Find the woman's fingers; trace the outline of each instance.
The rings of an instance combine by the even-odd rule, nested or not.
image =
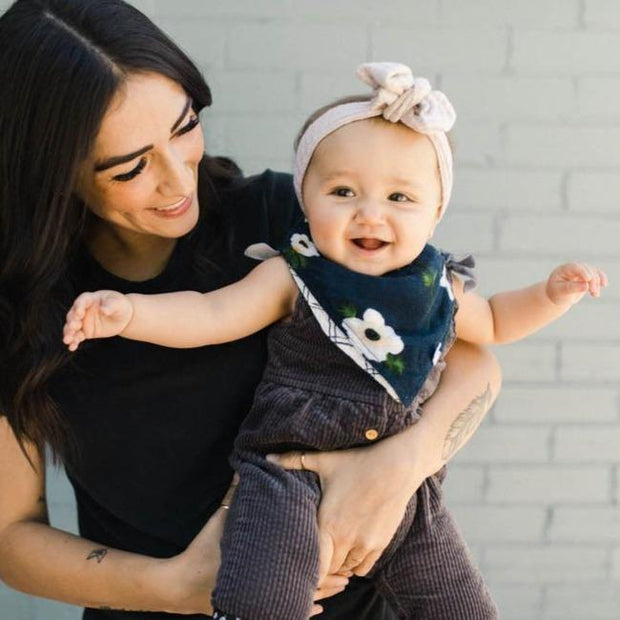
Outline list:
[[[312,471],[316,473],[320,473],[318,470],[318,462],[317,464],[318,453],[314,452],[291,451],[286,453],[276,454],[267,454],[266,459],[271,462],[279,465],[285,469],[294,470],[303,470]]]
[[[333,555],[334,547],[333,540],[325,528],[319,528],[318,532],[319,540],[319,577],[318,582],[320,586],[329,575],[329,571]]]
[[[363,561],[353,568],[351,569],[353,573],[358,576],[365,576],[368,574],[382,554],[382,551],[374,551],[368,554],[367,554]]]
[[[321,600],[327,598],[344,590],[349,582],[349,578],[335,574],[333,575],[327,575],[317,590],[314,597],[315,601]]]
[[[363,563],[365,559],[369,554],[364,550],[358,547],[355,547],[349,551],[341,566],[342,570],[349,570],[355,572],[355,569]]]
[[[311,617],[322,613],[323,609],[321,605],[316,604],[316,601],[331,597],[343,591],[349,583],[349,578],[341,575],[333,574],[335,575],[326,575],[315,593],[314,599],[315,603],[312,608]]]

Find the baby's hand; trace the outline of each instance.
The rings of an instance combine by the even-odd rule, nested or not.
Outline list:
[[[562,306],[576,304],[588,291],[592,297],[599,297],[602,288],[607,286],[608,282],[606,273],[597,267],[583,263],[567,263],[559,266],[552,271],[546,284],[546,292],[550,300],[556,305]]]
[[[66,316],[66,322],[63,329],[63,341],[68,347],[70,351],[75,351],[81,342],[87,339],[111,337],[118,335],[125,329],[131,320],[133,313],[133,306],[127,296],[115,291],[102,290],[95,292],[87,292],[78,296]]]

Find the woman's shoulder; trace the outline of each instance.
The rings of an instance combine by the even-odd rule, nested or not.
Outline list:
[[[230,197],[242,207],[249,209],[264,208],[268,211],[278,210],[282,212],[294,211],[299,209],[293,186],[292,174],[267,169],[261,173],[241,178],[233,187],[230,192]]]
[[[259,241],[268,241],[273,247],[280,245],[287,232],[303,218],[293,187],[292,175],[267,169],[261,173],[240,179],[227,193],[227,209],[234,222],[235,228],[244,228],[253,232]]]

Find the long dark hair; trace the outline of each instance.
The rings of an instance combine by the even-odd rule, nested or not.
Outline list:
[[[0,18],[0,226],[0,414],[5,415],[22,448],[27,440],[42,451],[47,442],[56,458],[65,458],[71,437],[66,422],[48,392],[49,379],[69,361],[60,338],[67,303],[73,295],[67,274],[68,266],[82,239],[87,211],[83,203],[73,194],[79,165],[90,152],[103,117],[116,91],[130,73],[153,71],[178,82],[192,98],[197,111],[211,104],[211,93],[202,75],[184,53],[142,13],[121,0],[17,0]],[[235,177],[239,171],[232,162],[204,156],[200,173],[201,212],[211,210],[217,215],[217,182]]]

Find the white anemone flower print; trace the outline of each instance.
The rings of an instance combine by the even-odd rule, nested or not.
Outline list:
[[[390,326],[386,325],[383,316],[376,310],[369,308],[364,313],[362,319],[356,318],[347,318],[343,320],[342,325],[350,339],[358,343],[365,357],[380,362],[386,361],[388,354],[396,355],[404,349],[404,344],[402,340]]]
[[[291,247],[298,253],[307,257],[319,256],[319,252],[314,244],[306,234],[294,233],[291,238]]]
[[[441,278],[439,282],[439,286],[446,288],[450,299],[452,302],[454,299],[454,295],[451,284],[447,276],[447,271],[445,265],[444,265]]]

